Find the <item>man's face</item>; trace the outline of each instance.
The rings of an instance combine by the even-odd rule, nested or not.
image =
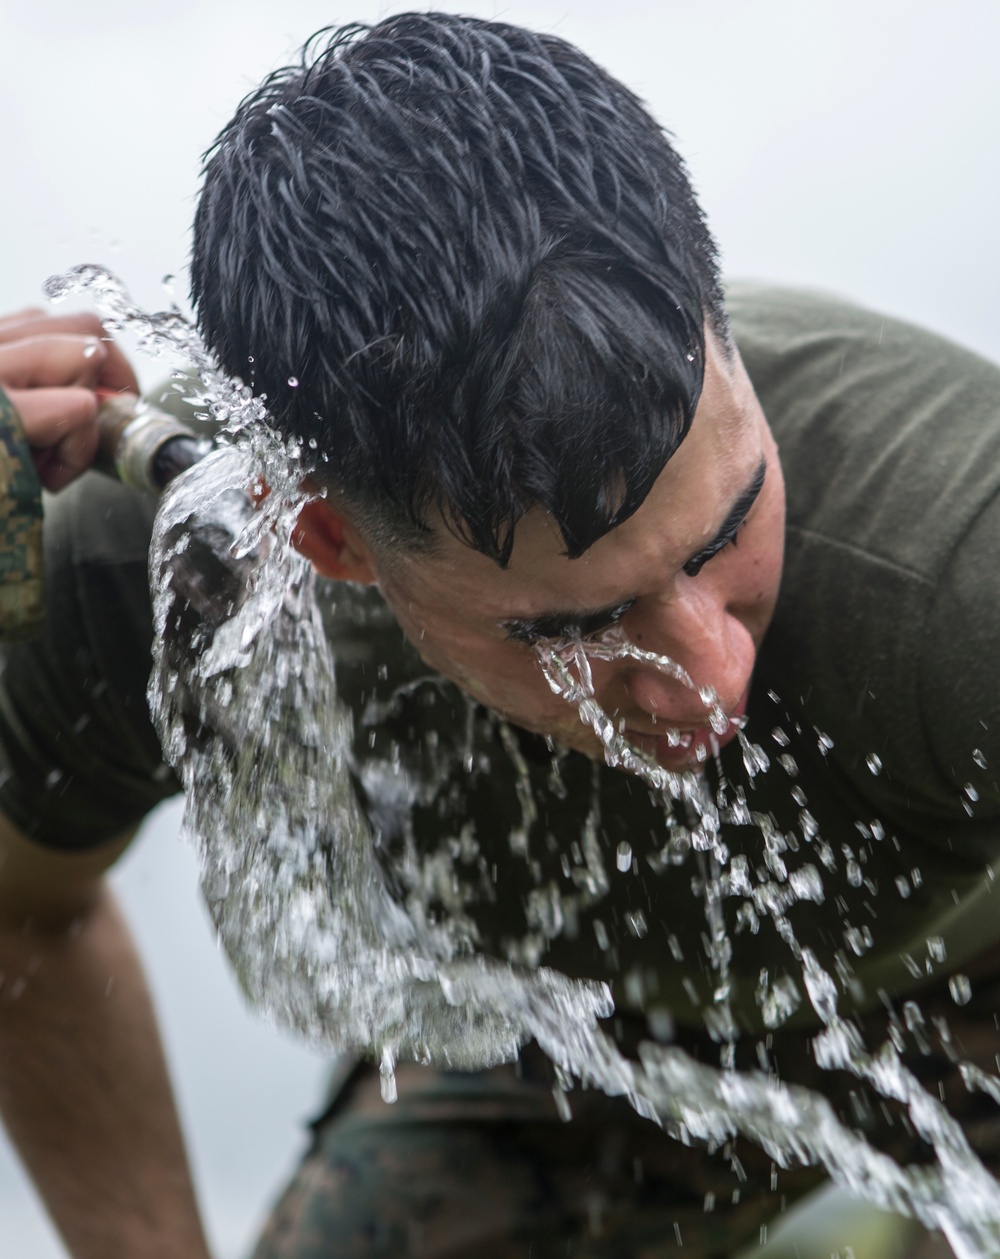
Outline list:
[[[691,429],[638,511],[576,559],[567,559],[558,529],[542,510],[530,511],[517,526],[511,562],[507,571],[439,528],[441,546],[430,556],[409,555],[377,570],[380,587],[406,634],[428,664],[515,724],[593,756],[601,756],[600,744],[570,705],[550,691],[530,640],[539,635],[555,638],[596,634],[616,623],[636,646],[671,658],[683,666],[697,687],[713,687],[725,712],[736,718],[745,704],[755,657],[772,614],[780,581],[784,531],[784,485],[774,441],[738,356],[729,361],[711,336],[707,337],[705,383]],[[647,663],[630,660],[592,663],[595,697],[625,735],[669,770],[687,769],[703,759],[712,742],[708,710],[696,691]]]

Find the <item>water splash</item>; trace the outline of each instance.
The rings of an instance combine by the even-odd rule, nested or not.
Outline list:
[[[438,919],[394,894],[356,795],[351,774],[352,715],[338,700],[332,653],[319,616],[311,570],[289,544],[308,465],[299,446],[281,442],[268,423],[266,404],[241,382],[224,378],[176,310],[150,315],[136,309],[115,277],[90,266],[49,283],[52,297],[86,289],[112,328],[129,327],[151,351],[178,351],[199,371],[208,409],[223,427],[228,445],[172,484],[161,505],[151,558],[157,648],[149,698],[167,757],[181,775],[187,794],[186,828],[199,849],[204,894],[222,943],[251,1002],[273,1021],[331,1049],[375,1053],[387,1101],[394,1096],[394,1067],[401,1056],[469,1069],[512,1060],[526,1040],[534,1038],[564,1078],[622,1095],[680,1139],[717,1146],[740,1133],[757,1143],[781,1166],[819,1163],[840,1185],[886,1209],[906,1212],[944,1232],[961,1257],[1000,1254],[1000,1189],[973,1155],[957,1122],[916,1081],[891,1043],[869,1053],[855,1025],[837,1012],[837,983],[795,939],[787,914],[794,903],[824,898],[820,871],[810,864],[788,872],[782,835],[739,796],[711,795],[704,775],[667,771],[622,736],[596,700],[589,661],[631,659],[694,687],[677,663],[638,648],[619,635],[588,643],[539,644],[545,679],[596,733],[608,764],[633,774],[688,812],[683,842],[696,853],[714,982],[707,1020],[723,1047],[721,1071],[693,1061],[675,1046],[646,1042],[635,1061],[624,1056],[599,1025],[613,1010],[607,986],[483,956],[463,915]],[[766,919],[801,970],[805,993],[823,1027],[815,1049],[821,1068],[844,1070],[904,1105],[915,1129],[936,1151],[934,1170],[903,1168],[843,1125],[822,1095],[731,1067],[736,1031],[729,1004],[728,969],[732,953],[720,907],[727,898],[739,902],[739,917],[756,931]],[[753,884],[744,857],[730,855],[720,835],[722,821],[757,828],[768,877]],[[766,1026],[779,1026],[799,999],[793,984],[764,975],[757,991]],[[836,855],[822,839],[797,786],[801,830],[826,868],[835,868]],[[588,859],[589,883],[580,894],[596,902],[608,887],[602,862]],[[712,692],[702,691],[709,726],[721,736],[731,725]],[[740,734],[748,774],[768,772],[768,756]],[[994,1079],[963,1063],[963,1079],[986,1092],[1000,1092]],[[265,482],[272,492],[255,507],[247,490]],[[817,731],[821,754],[832,743]],[[871,945],[858,933],[858,953]]]

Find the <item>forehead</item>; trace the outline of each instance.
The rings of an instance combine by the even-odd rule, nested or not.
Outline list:
[[[406,557],[393,584],[397,596],[426,609],[435,607],[470,618],[495,620],[534,615],[551,607],[590,609],[641,593],[641,584],[650,573],[679,568],[712,538],[733,502],[749,483],[761,459],[761,418],[753,392],[739,362],[728,361],[711,341],[703,392],[688,435],[663,470],[641,507],[627,520],[603,537],[577,559],[567,559],[560,531],[551,517],[539,509],[527,513],[517,525],[510,566],[504,570],[441,527],[433,555]]]

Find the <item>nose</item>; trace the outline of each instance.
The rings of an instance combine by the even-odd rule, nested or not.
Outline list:
[[[693,689],[650,662],[625,661],[621,682],[626,694],[625,712],[631,709],[670,725],[695,726],[706,725],[707,709],[697,689],[711,686],[726,713],[733,711],[748,688],[755,660],[755,644],[751,633],[740,617],[739,610],[728,605],[725,589],[699,577],[680,576],[669,595],[639,600],[626,617],[622,628],[636,646],[669,658],[683,667],[694,685]]]

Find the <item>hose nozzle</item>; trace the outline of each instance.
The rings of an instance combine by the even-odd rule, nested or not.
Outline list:
[[[212,448],[211,442],[198,436],[183,423],[134,395],[116,394],[105,396],[99,406],[97,417],[99,437],[94,467],[135,489],[158,495],[172,479],[205,456]]]

